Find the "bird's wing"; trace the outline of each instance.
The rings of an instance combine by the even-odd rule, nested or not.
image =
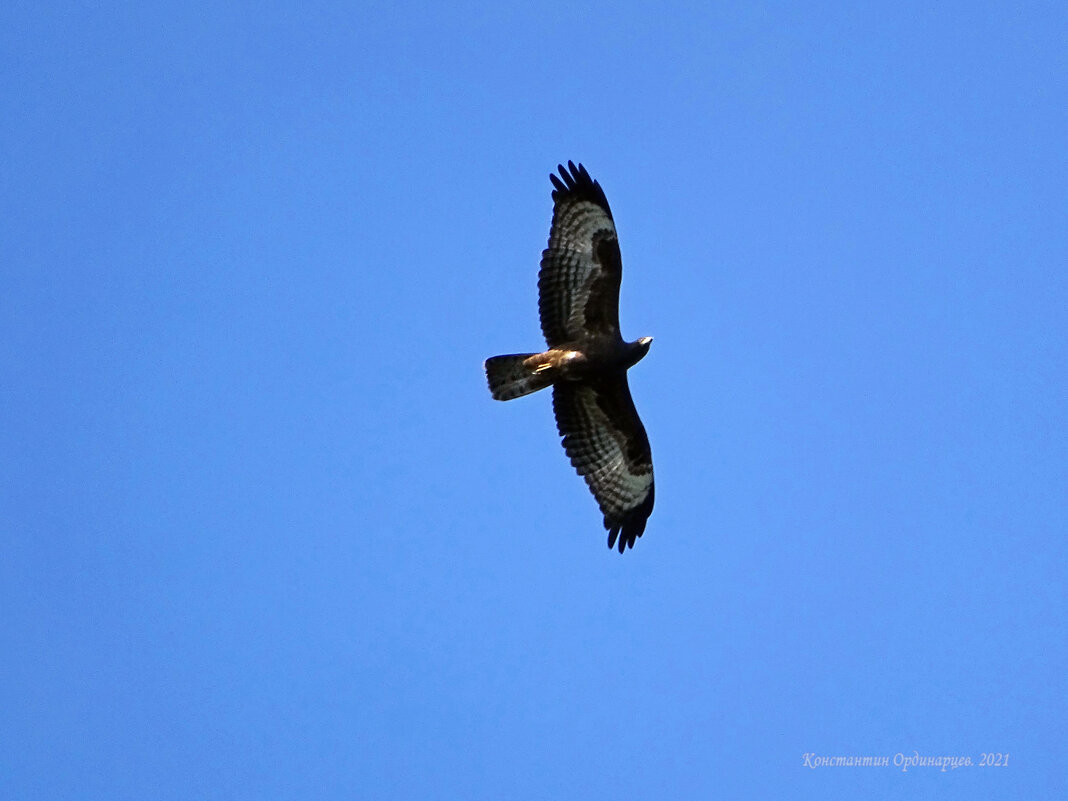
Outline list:
[[[553,386],[553,404],[557,425],[565,450],[577,472],[584,477],[603,514],[610,549],[618,542],[619,551],[632,546],[644,530],[654,502],[654,482],[650,445],[643,425],[634,406],[625,373],[616,376],[599,378],[578,382],[561,382]]]
[[[619,337],[618,307],[622,265],[616,231],[608,203],[599,184],[591,178],[583,166],[569,162],[567,168],[559,166],[559,176],[552,174],[554,208],[548,246],[543,252],[539,277],[539,309],[542,331],[550,348],[570,343],[581,343],[595,336]]]

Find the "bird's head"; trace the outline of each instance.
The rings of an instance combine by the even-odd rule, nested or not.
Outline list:
[[[648,352],[653,338],[647,336],[639,339],[629,345],[630,351],[630,356],[627,360],[629,367],[641,360]]]

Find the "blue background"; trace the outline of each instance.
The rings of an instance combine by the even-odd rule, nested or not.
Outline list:
[[[52,5],[14,1],[0,9],[0,539],[0,797],[13,799],[746,798],[1056,798],[1068,793],[1068,553],[1068,14],[1063,3],[307,4]],[[536,272],[551,213],[549,171],[566,159],[582,160],[607,191],[622,240],[622,333],[657,338],[630,381],[654,448],[658,503],[643,540],[623,556],[607,550],[597,508],[558,445],[547,392],[504,405],[490,401],[480,364],[489,354],[537,349]],[[888,756],[1011,754],[1002,768],[805,768],[803,756]]]

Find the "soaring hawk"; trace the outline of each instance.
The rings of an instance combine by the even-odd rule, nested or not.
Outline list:
[[[559,176],[552,174],[554,210],[547,248],[543,251],[538,283],[540,322],[549,349],[543,352],[493,356],[484,364],[490,390],[495,400],[510,400],[552,385],[554,413],[564,449],[579,474],[583,476],[603,513],[609,548],[617,546],[620,554],[641,536],[654,504],[654,484],[650,445],[628,388],[627,370],[645,356],[653,339],[648,336],[626,343],[619,332],[618,309],[622,264],[615,226],[605,193],[583,166],[569,161],[567,169],[559,165]]]

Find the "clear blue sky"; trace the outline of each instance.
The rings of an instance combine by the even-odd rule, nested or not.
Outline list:
[[[1068,797],[1068,11],[1063,3],[709,4],[437,3],[50,5],[14,0],[0,10],[0,799],[946,799]],[[535,280],[551,211],[549,171],[568,158],[583,162],[609,193],[623,251],[622,333],[656,340],[630,380],[657,464],[657,508],[633,552],[609,553],[597,508],[559,447],[547,393],[501,405],[490,400],[480,365],[487,355],[539,348]],[[1008,767],[806,768],[802,756],[971,756],[1008,752]]]

